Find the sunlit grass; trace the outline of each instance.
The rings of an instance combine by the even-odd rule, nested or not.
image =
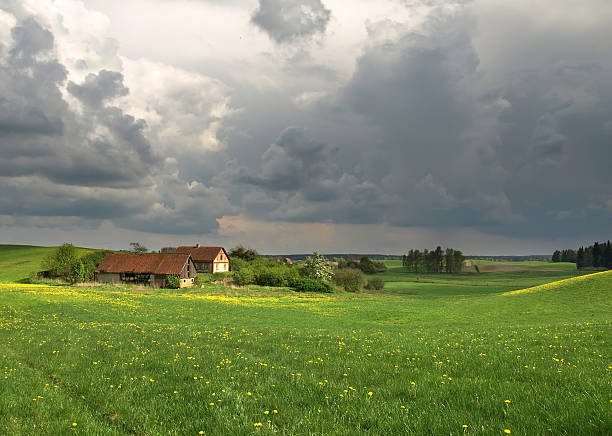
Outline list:
[[[612,427],[610,403],[612,272],[550,285],[537,292],[441,297],[419,297],[391,295],[297,295],[284,290],[262,294],[235,289],[209,294],[204,290],[142,292],[110,287],[93,288],[0,286],[0,396],[0,428],[7,434],[201,434],[444,434],[502,434],[506,428],[514,434],[609,434]]]

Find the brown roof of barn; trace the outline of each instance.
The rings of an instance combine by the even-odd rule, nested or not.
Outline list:
[[[176,249],[176,253],[190,254],[195,262],[201,261],[212,262],[216,258],[220,251],[223,251],[227,257],[227,253],[223,247],[186,246],[181,246]]]
[[[165,253],[161,254],[124,254],[108,253],[105,257],[96,270],[96,272],[117,273],[140,273],[163,274],[180,274],[185,264],[189,258],[188,254]]]

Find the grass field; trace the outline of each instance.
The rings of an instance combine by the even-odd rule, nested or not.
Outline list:
[[[202,434],[457,434],[527,434],[612,434],[612,362],[611,355],[612,271],[563,280],[524,291],[514,285],[504,292],[502,273],[458,276],[455,284],[423,283],[423,295],[406,295],[388,288],[381,294],[298,295],[285,290],[236,290],[213,286],[201,291],[144,291],[107,287],[88,288],[0,283],[0,428],[3,434],[197,435]],[[490,291],[453,293],[452,287],[463,281],[470,290],[485,279],[497,285],[482,286]],[[545,278],[524,276],[516,282],[540,282]],[[403,276],[392,267],[386,278]]]
[[[525,267],[530,269],[521,269],[505,271],[494,271],[479,273],[470,271],[459,274],[432,274],[407,272],[399,260],[384,261],[388,268],[388,272],[377,274],[385,279],[385,285],[383,293],[428,296],[494,294],[525,288],[590,273],[593,271],[577,271],[574,263],[520,262],[508,262],[474,261],[480,265],[494,265],[500,267]]]

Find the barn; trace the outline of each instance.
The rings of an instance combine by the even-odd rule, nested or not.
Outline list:
[[[96,281],[100,283],[127,284],[135,284],[158,287],[166,287],[166,275],[175,274],[180,276],[180,287],[192,286],[197,273],[193,260],[189,254],[166,253],[160,254],[124,254],[108,253],[96,270],[95,275]]]
[[[187,254],[192,257],[198,273],[209,273],[226,272],[230,270],[229,257],[224,247],[201,246],[197,244],[193,246],[181,246],[176,249],[176,253]]]

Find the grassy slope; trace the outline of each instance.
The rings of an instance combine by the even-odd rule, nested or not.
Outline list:
[[[0,360],[0,427],[8,433],[68,434],[72,429],[87,434],[197,434],[201,429],[208,434],[461,434],[500,434],[507,428],[514,434],[608,434],[612,431],[610,368],[612,272],[515,295],[475,295],[454,297],[358,296],[310,297],[235,297],[219,295],[142,294],[101,289],[0,287],[0,342],[6,345]]]
[[[0,245],[0,282],[18,282],[28,278],[32,272],[40,271],[43,258],[54,251],[58,247],[47,247],[16,245]],[[86,248],[78,248],[79,255],[83,255],[94,250]]]

